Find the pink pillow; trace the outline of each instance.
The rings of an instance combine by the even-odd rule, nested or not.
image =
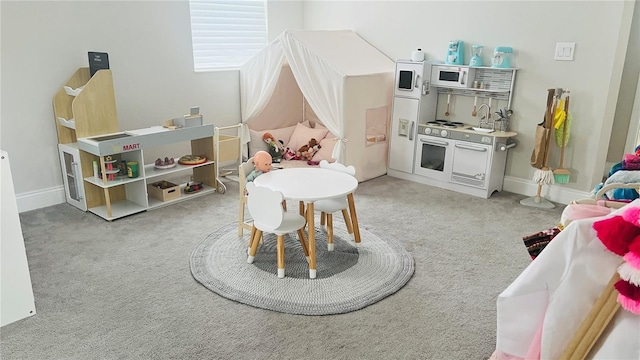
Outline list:
[[[321,147],[318,152],[315,153],[312,159],[313,161],[317,161],[326,160],[329,162],[335,162],[335,160],[331,157],[334,147],[338,140],[338,137],[331,137],[329,138],[325,138],[320,141],[320,145]]]
[[[297,126],[292,126],[284,128],[258,131],[250,129],[250,142],[248,143],[248,147],[249,157],[253,157],[257,151],[263,150],[268,152],[268,147],[266,143],[262,140],[263,134],[267,132],[271,133],[276,140],[282,140],[283,144],[287,144],[289,141],[296,127]]]
[[[329,130],[325,129],[314,129],[307,127],[301,123],[298,123],[295,128],[292,134],[286,147],[295,152],[301,147],[309,142],[313,137],[319,142],[324,139]]]
[[[327,135],[325,135],[325,138],[332,138],[336,137],[333,133],[329,131],[326,126],[323,125],[318,122],[316,122],[316,124],[314,127],[314,129],[327,129]]]

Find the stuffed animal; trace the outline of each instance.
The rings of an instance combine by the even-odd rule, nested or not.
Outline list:
[[[313,156],[321,147],[315,138],[311,138],[308,143],[308,144],[303,145],[296,153],[296,154],[300,159],[305,160],[310,160],[314,157]]]
[[[272,158],[273,162],[278,163],[280,162],[284,154],[284,143],[280,140],[276,140],[270,132],[266,132],[263,136],[263,140],[268,146],[268,151]]]
[[[285,160],[299,160],[301,159],[297,156],[296,152],[292,151],[290,148],[286,148],[284,153],[283,158]]]

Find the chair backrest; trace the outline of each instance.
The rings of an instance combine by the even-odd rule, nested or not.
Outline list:
[[[247,205],[250,213],[256,225],[263,225],[273,229],[280,227],[284,217],[284,210],[282,206],[282,202],[284,198],[282,193],[278,191],[274,191],[268,188],[256,186],[253,182],[250,182],[245,185],[248,193]]]
[[[249,173],[254,169],[253,156],[246,161],[240,164],[239,167],[238,177],[239,181],[239,193],[241,200],[245,198],[245,192],[246,178]]]
[[[241,190],[244,186],[246,182],[246,178],[249,173],[254,169],[253,156],[246,161],[240,164],[239,167],[239,177]]]
[[[339,171],[355,176],[356,171],[354,166],[350,165],[351,166],[346,166],[340,163],[336,162],[330,163],[326,160],[321,160],[319,164],[320,167],[323,168]]]

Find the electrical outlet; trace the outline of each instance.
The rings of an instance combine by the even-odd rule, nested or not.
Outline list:
[[[563,61],[574,61],[575,43],[557,43],[554,56],[554,60]]]

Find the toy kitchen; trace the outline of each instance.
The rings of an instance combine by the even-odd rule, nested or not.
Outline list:
[[[517,144],[512,140],[518,133],[508,130],[512,114],[511,105],[516,69],[511,67],[510,58],[512,50],[508,47],[496,47],[490,66],[482,66],[481,45],[471,46],[473,54],[469,65],[463,65],[464,45],[463,41],[450,41],[445,61],[441,63],[425,61],[422,51],[414,51],[410,60],[397,60],[396,65],[392,119],[390,136],[388,175],[425,184],[484,198],[489,198],[494,192],[502,190],[508,150]],[[465,100],[470,106],[451,106],[453,100]]]

